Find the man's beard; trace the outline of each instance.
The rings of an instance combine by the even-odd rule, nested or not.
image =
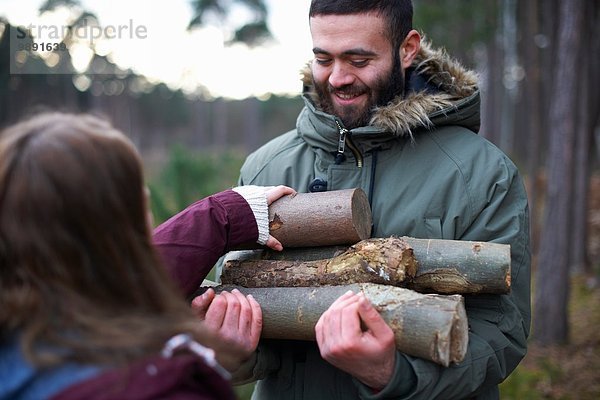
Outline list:
[[[313,80],[321,109],[325,112],[337,116],[342,122],[347,129],[353,129],[359,127],[368,125],[372,116],[373,112],[376,107],[385,106],[396,97],[402,95],[404,91],[404,73],[400,65],[399,57],[395,54],[393,65],[391,71],[386,75],[379,76],[372,87],[368,87],[361,83],[343,86],[336,89],[327,82],[321,84]],[[335,93],[341,93],[347,95],[351,95],[368,94],[368,100],[364,107],[351,106],[336,106],[333,102],[332,97]]]

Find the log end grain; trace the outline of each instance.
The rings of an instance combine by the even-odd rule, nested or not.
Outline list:
[[[464,298],[459,295],[453,295],[457,302],[456,313],[454,317],[454,322],[451,331],[450,353],[450,357],[449,361],[452,363],[458,363],[464,360],[467,350],[469,338],[468,333],[468,320],[465,307],[464,306]]]

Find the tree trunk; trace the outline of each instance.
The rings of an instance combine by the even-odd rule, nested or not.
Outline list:
[[[533,251],[537,249],[539,229],[537,223],[539,191],[539,183],[538,179],[539,173],[542,147],[541,145],[542,131],[540,107],[541,92],[540,73],[540,48],[535,42],[536,35],[540,35],[540,27],[538,18],[540,14],[538,0],[530,0],[522,4],[525,16],[522,23],[524,40],[523,57],[525,72],[524,90],[523,94],[526,100],[527,109],[524,113],[527,117],[527,133],[529,138],[527,148],[526,165],[528,178],[527,183],[527,189],[531,219],[535,223],[531,223],[531,240]]]
[[[508,154],[514,154],[515,124],[515,115],[517,98],[519,97],[520,84],[518,77],[517,37],[516,27],[517,23],[516,18],[516,0],[503,0],[502,11],[502,30],[504,63],[503,78],[504,87],[502,101],[500,111],[501,115],[500,128],[500,140],[498,145],[502,150]]]
[[[261,306],[263,317],[262,338],[278,339],[315,340],[314,328],[318,320],[334,301],[349,290],[355,293],[363,292],[394,332],[397,349],[404,353],[429,360],[445,366],[464,359],[468,342],[468,325],[463,298],[459,295],[425,295],[406,289],[383,285],[366,283],[338,286],[279,288],[247,288],[236,286],[219,286],[214,289],[218,291],[236,288],[246,295],[251,294]]]
[[[285,196],[276,201],[269,206],[269,222],[271,235],[280,241],[284,247],[299,247],[322,246],[342,244],[353,244],[370,236],[372,223],[371,212],[366,194],[360,188],[354,189],[341,190],[313,193],[299,193],[294,196]]]
[[[267,250],[246,252],[232,252],[227,256],[221,282],[251,287],[294,286],[313,286],[325,284],[343,284],[359,282],[368,282],[404,286],[420,292],[453,293],[507,293],[510,289],[510,246],[494,243],[430,239],[420,239],[405,237],[399,239],[394,237],[385,239],[369,239],[349,248],[338,246],[286,250],[277,252]],[[412,257],[416,262],[416,270],[413,262]],[[365,254],[364,248],[370,251]]]
[[[575,134],[576,128],[577,81],[579,77],[574,72],[578,70],[579,58],[579,44],[581,40],[584,4],[582,0],[563,0],[560,4],[560,16],[554,92],[551,100],[550,117],[550,151],[548,161],[548,181],[545,212],[540,251],[536,275],[536,285],[534,323],[534,339],[542,344],[560,344],[568,342],[568,313],[567,308],[569,293],[569,238],[572,201],[571,195],[573,187],[573,162]]]
[[[593,62],[592,58],[598,59],[598,49],[594,42],[597,38],[598,30],[597,25],[600,21],[596,21],[598,6],[597,2],[585,2],[586,7],[583,28],[582,49],[589,49],[581,52],[581,70],[579,83],[578,126],[576,139],[574,185],[573,220],[573,232],[571,236],[571,256],[570,263],[573,272],[582,273],[591,271],[591,263],[588,257],[588,228],[589,196],[593,143],[594,120],[593,99],[592,89],[594,84],[594,74],[598,75],[596,70],[592,69]]]
[[[502,26],[501,21],[502,0],[496,0],[494,8],[494,15],[486,22],[491,26],[493,26],[496,33],[492,35],[486,46],[486,59],[485,63],[484,76],[482,80],[482,107],[483,111],[482,116],[481,127],[479,134],[497,145],[500,143],[500,137],[502,116],[500,111],[502,103],[503,83],[503,76],[504,72],[502,68],[504,55],[502,46],[501,33]]]

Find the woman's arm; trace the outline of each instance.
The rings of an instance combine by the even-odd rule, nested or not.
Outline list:
[[[268,233],[268,205],[282,196],[295,193],[293,189],[284,186],[270,187],[246,186],[224,191],[197,201],[156,228],[153,234],[154,243],[170,275],[187,296],[195,291],[218,259],[229,250],[241,245],[256,242],[281,251],[282,245]]]

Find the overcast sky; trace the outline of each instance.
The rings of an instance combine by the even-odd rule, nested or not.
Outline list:
[[[301,88],[299,71],[312,56],[308,20],[309,0],[276,1],[267,0],[269,7],[269,26],[275,37],[275,43],[251,50],[242,45],[227,47],[223,46],[223,31],[217,27],[209,27],[187,32],[186,28],[192,15],[188,0],[151,1],[143,0],[122,0],[115,2],[100,0],[82,0],[83,7],[97,15],[102,25],[142,27],[146,33],[138,37],[129,35],[127,30],[121,30],[122,35],[106,42],[101,47],[104,51],[112,53],[112,60],[124,68],[130,68],[155,80],[164,81],[174,88],[184,88],[190,90],[199,83],[207,87],[214,95],[241,98],[251,95],[298,93]],[[0,0],[0,13],[13,23],[23,25],[62,25],[66,14],[59,14],[39,20],[37,10],[44,0]]]

